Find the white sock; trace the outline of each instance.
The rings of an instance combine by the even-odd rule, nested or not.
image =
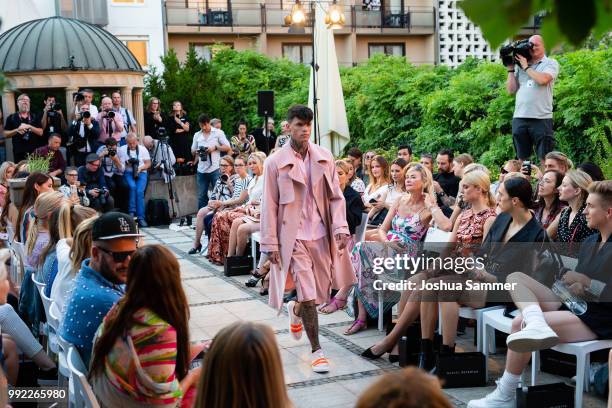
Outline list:
[[[521,376],[512,374],[505,370],[502,376],[498,382],[497,388],[502,395],[508,398],[514,398],[516,394],[516,389],[520,381]]]
[[[539,305],[530,305],[525,308],[521,312],[524,319],[526,325],[528,324],[535,323],[542,324],[547,326],[543,313]]]

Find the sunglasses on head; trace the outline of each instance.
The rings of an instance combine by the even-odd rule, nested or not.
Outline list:
[[[509,172],[503,167],[500,168],[500,173],[502,174],[506,174]]]
[[[97,248],[99,249],[103,252],[107,254],[112,256],[113,260],[117,263],[121,263],[123,262],[129,257],[133,256],[133,255],[136,251],[115,252],[98,246]]]

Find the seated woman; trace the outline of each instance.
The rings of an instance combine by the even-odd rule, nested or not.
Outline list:
[[[193,246],[187,254],[193,255],[201,252],[202,248],[201,240],[204,229],[204,218],[210,213],[214,213],[218,207],[220,202],[229,200],[236,194],[240,195],[244,185],[244,179],[235,174],[234,169],[234,159],[229,155],[221,157],[220,162],[221,177],[219,177],[210,196],[208,205],[200,209],[197,214],[196,221],[196,234]]]
[[[9,186],[8,182],[13,176],[15,172],[15,164],[9,161],[5,161],[0,167],[0,209],[5,206],[5,198],[8,191]]]
[[[568,207],[564,208],[557,219],[551,223],[547,230],[550,237],[556,241],[569,244],[565,250],[565,254],[569,256],[576,256],[578,247],[576,244],[581,242],[588,237],[596,232],[587,226],[586,218],[584,212],[588,190],[592,180],[588,174],[580,170],[569,170],[565,175],[559,189],[559,199],[568,203]]]
[[[28,231],[30,224],[34,217],[33,214],[33,206],[39,194],[46,192],[53,191],[53,179],[44,173],[35,172],[30,174],[27,178],[24,188],[22,202],[18,209],[17,223],[15,225],[15,240],[25,244],[28,236]]]
[[[173,253],[161,245],[149,245],[139,249],[134,254],[128,267],[127,276],[126,294],[106,315],[96,334],[92,362],[89,375],[93,390],[102,407],[139,407],[143,406],[176,407],[191,387],[196,385],[200,377],[201,367],[189,370],[190,362],[203,348],[202,344],[192,348],[189,342],[189,306],[181,283],[179,263]]]
[[[19,349],[26,356],[34,361],[40,370],[47,373],[56,368],[55,364],[49,357],[43,349],[43,347],[34,337],[26,325],[17,314],[12,306],[6,303],[9,291],[8,268],[10,264],[10,252],[6,249],[0,249],[0,332],[2,332],[0,350],[0,363],[6,370],[7,382],[13,386],[17,385],[20,358],[19,353]]]
[[[339,184],[344,196],[346,205],[346,217],[351,237],[347,246],[350,252],[354,246],[355,240],[354,236],[356,229],[360,224],[364,206],[359,194],[348,185],[347,186],[349,168],[347,163],[341,159],[335,162]],[[319,310],[321,313],[328,314],[333,312],[346,306],[347,297],[350,290],[350,287],[340,288],[333,298],[332,297],[329,303],[323,305]]]
[[[499,178],[496,182],[492,184],[491,189],[493,194],[496,194],[497,190],[499,186],[504,180],[507,174],[512,173],[517,173],[521,171],[521,162],[518,160],[508,160],[500,169]]]
[[[452,250],[451,254],[462,256],[473,250],[473,246],[480,244],[487,233],[495,218],[495,202],[490,191],[490,181],[487,173],[479,170],[465,172],[460,187],[466,205],[458,216],[449,239]],[[390,351],[390,360],[396,361],[397,356],[397,344],[401,335],[405,332],[406,328],[416,320],[420,313],[424,312],[425,301],[420,301],[416,291],[404,291],[399,305],[399,318],[393,330],[381,341],[369,348],[370,352],[364,352],[363,356],[369,358],[377,358]],[[430,275],[440,273],[437,271],[430,271],[414,275],[413,281],[425,279]],[[435,200],[431,200],[428,209],[432,214],[441,214],[441,210],[435,205]],[[436,303],[429,301],[427,305],[435,308]],[[422,316],[421,321],[424,326],[427,319]]]
[[[572,294],[586,301],[586,311],[580,315],[576,315],[563,305],[560,298],[549,288],[528,276],[519,272],[509,275],[507,281],[516,284],[516,289],[512,293],[512,297],[521,314],[514,319],[512,325],[512,333],[507,340],[508,348],[505,370],[494,391],[482,399],[469,401],[468,408],[512,407],[516,406],[516,390],[522,373],[531,358],[531,351],[549,348],[560,342],[565,343],[602,339],[612,339],[612,277],[609,272],[612,258],[612,181],[607,180],[593,183],[589,188],[589,195],[586,201],[585,214],[588,226],[598,232],[583,241],[579,253],[576,271],[568,271],[562,276],[562,280]]]
[[[399,197],[390,210],[378,231],[380,242],[396,242],[406,245],[411,249],[425,234],[432,216],[430,211],[425,207],[425,195],[433,195],[433,183],[431,174],[428,169],[418,163],[410,163],[405,170],[405,186],[408,194]],[[379,278],[369,266],[373,259],[387,256],[380,253],[382,246],[365,245],[358,243],[353,251],[354,256],[353,263],[359,281],[356,291],[358,298],[358,309],[357,318],[344,334],[351,335],[366,328],[366,313],[373,317],[378,315],[378,297],[372,283]],[[385,303],[385,309],[392,307],[392,303]],[[375,165],[374,159],[371,164]]]
[[[544,229],[546,229],[558,218],[561,211],[567,205],[559,199],[559,188],[562,182],[563,176],[557,171],[551,170],[544,173],[542,178],[538,184],[538,196],[536,202],[537,207],[535,211],[535,217],[540,222]]]
[[[238,200],[241,201],[248,197],[248,202],[234,210],[222,211],[217,213],[213,219],[213,223],[211,229],[211,236],[208,251],[208,257],[211,262],[222,265],[228,252],[230,233],[233,221],[238,218],[241,218],[247,215],[247,209],[251,208],[258,207],[263,193],[263,175],[265,155],[261,152],[257,152],[250,155],[248,161],[248,165],[252,172],[253,176],[248,185],[246,191],[243,191]],[[235,204],[234,200],[229,200],[228,202],[222,203],[219,208],[223,209],[226,205],[231,206]]]
[[[347,184],[354,190],[362,197],[365,191],[366,187],[362,179],[357,176],[354,169],[352,162],[350,158],[345,158],[347,159],[342,159],[348,164],[348,180]]]
[[[293,406],[290,400],[286,389],[282,363],[275,335],[269,326],[258,323],[241,321],[232,324],[220,330],[213,340],[211,347],[204,360],[204,364],[200,382],[197,393],[196,408],[215,408],[238,407],[269,408],[289,408]]]
[[[382,209],[384,202],[384,197],[389,188],[391,181],[389,174],[389,165],[383,156],[377,154],[371,161],[369,169],[369,178],[370,182],[362,196],[365,208],[368,212],[377,206]],[[373,218],[369,218],[369,222],[373,222]],[[369,213],[373,217],[376,213]]]

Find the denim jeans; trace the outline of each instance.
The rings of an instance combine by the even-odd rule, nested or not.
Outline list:
[[[147,172],[143,172],[139,173],[138,178],[134,179],[132,172],[126,172],[124,175],[124,179],[129,187],[129,200],[128,209],[130,214],[135,214],[140,219],[145,219],[144,198],[144,194],[147,183]]]
[[[197,172],[198,201],[198,208],[200,209],[207,206],[209,200],[208,195],[208,190],[213,188],[216,182],[221,175],[218,169],[210,173],[203,173]]]

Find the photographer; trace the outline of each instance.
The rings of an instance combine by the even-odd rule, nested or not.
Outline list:
[[[78,180],[81,186],[84,186],[85,192],[90,202],[90,207],[100,212],[107,212],[114,208],[114,200],[110,194],[105,181],[104,174],[100,165],[100,158],[94,153],[89,153],[86,158],[86,165],[82,166],[78,168]]]
[[[108,138],[105,143],[105,145],[99,147],[96,153],[100,159],[102,168],[107,186],[114,199],[116,206],[124,212],[127,212],[127,199],[129,192],[129,188],[124,180],[123,175],[125,166],[120,160],[118,155],[117,142],[114,138]]]
[[[59,191],[63,193],[65,197],[69,199],[74,206],[78,204],[86,207],[90,207],[90,202],[85,193],[84,188],[80,184],[78,177],[78,171],[76,167],[67,167],[65,172],[66,184],[59,187]]]
[[[542,162],[547,153],[553,150],[555,142],[553,132],[553,88],[554,82],[559,72],[559,66],[558,62],[545,56],[545,50],[542,37],[537,34],[529,38],[529,44],[520,47],[529,49],[530,60],[521,54],[515,46],[513,53],[514,61],[506,60],[506,66],[508,70],[507,84],[507,91],[511,94],[516,94],[515,107],[512,124],[513,142],[517,157],[523,161],[529,160],[534,146],[538,157]]]
[[[122,132],[122,139],[124,139],[128,132],[137,132],[136,121],[132,113],[129,109],[122,107],[122,99],[120,91],[113,91],[111,95],[112,101],[112,109],[116,114],[120,114],[122,118],[124,125],[124,132]]]
[[[121,114],[116,114],[113,110],[112,98],[105,96],[101,102],[101,110],[97,117],[97,119],[100,124],[100,133],[98,141],[103,143],[110,137],[112,137],[121,144],[125,144],[125,139],[122,139],[122,134],[125,130],[123,120]]]
[[[74,157],[76,167],[85,165],[88,154],[96,152],[98,146],[98,142],[100,131],[100,127],[98,121],[94,119],[90,111],[91,105],[82,101],[77,103],[78,112],[75,115],[75,119],[70,126],[69,133],[68,150]]]
[[[168,183],[175,178],[174,165],[176,163],[176,159],[171,147],[167,143],[167,137],[161,137],[157,140],[150,136],[145,136],[143,140],[144,145],[147,149],[152,160],[152,164],[149,170],[149,179],[163,179],[165,183]]]
[[[6,122],[4,129],[4,134],[5,138],[12,138],[13,150],[13,159],[16,163],[26,159],[28,154],[33,152],[36,148],[40,146],[40,140],[42,140],[43,132],[40,122],[37,116],[30,111],[30,97],[26,94],[21,94],[17,99],[18,111],[8,116]]]
[[[93,100],[94,92],[90,89],[84,89],[81,91],[73,94],[73,102],[75,106],[74,115],[79,114],[79,104],[87,104],[90,108],[89,110],[93,117],[97,118],[99,112],[97,107],[93,104]]]
[[[129,214],[135,214],[138,218],[138,222],[141,227],[149,227],[145,220],[144,199],[144,194],[147,183],[147,171],[151,165],[151,160],[148,150],[143,146],[138,144],[137,136],[133,133],[128,133],[126,140],[127,144],[118,149],[119,160],[125,165],[124,175],[124,179],[129,187]]]
[[[230,144],[224,132],[211,126],[209,117],[205,114],[201,114],[198,119],[201,130],[194,134],[191,150],[194,157],[194,164],[198,164],[197,171],[198,201],[198,209],[207,206],[208,202],[208,192],[209,188],[215,185],[219,177],[220,151],[227,153],[232,151]]]
[[[52,133],[57,133],[65,136],[65,132],[68,127],[60,104],[56,102],[56,97],[53,95],[46,95],[44,101],[45,105],[41,122],[45,137]]]

